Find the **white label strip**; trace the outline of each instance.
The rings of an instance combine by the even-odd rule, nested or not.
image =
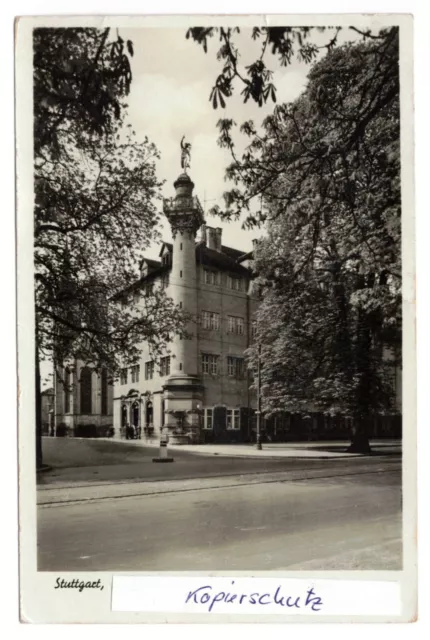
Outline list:
[[[114,576],[112,591],[112,611],[135,612],[155,612],[225,614],[257,614],[306,615],[319,616],[323,615],[364,616],[400,616],[402,612],[400,584],[396,582],[322,579],[301,579],[241,577],[188,577]]]

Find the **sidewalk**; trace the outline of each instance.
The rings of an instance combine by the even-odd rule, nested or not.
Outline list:
[[[314,442],[298,443],[294,442],[288,443],[264,443],[261,450],[257,450],[255,444],[223,444],[168,445],[169,450],[185,451],[198,455],[207,456],[261,458],[308,458],[317,459],[361,457],[363,454],[349,453],[345,452],[349,443],[345,441],[327,442]],[[401,440],[376,440],[371,442],[373,455],[396,454],[401,454]],[[118,439],[105,439],[120,444],[125,443],[137,446],[153,447],[156,451],[159,447],[159,443],[150,443],[139,440],[119,440]]]

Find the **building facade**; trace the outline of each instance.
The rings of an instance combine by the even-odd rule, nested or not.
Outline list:
[[[253,323],[259,300],[253,281],[253,252],[245,253],[222,243],[222,229],[206,226],[199,201],[193,194],[194,185],[187,174],[183,172],[175,182],[175,197],[164,201],[164,212],[171,225],[173,243],[164,242],[160,248],[159,260],[142,259],[140,279],[120,295],[120,303],[124,305],[131,299],[139,304],[151,289],[159,288],[193,318],[186,329],[191,338],[182,340],[176,336],[162,357],[155,360],[146,344],[141,344],[141,360],[132,366],[123,366],[118,380],[110,381],[107,371],[96,372],[76,359],[55,370],[55,414],[56,434],[87,437],[104,436],[120,438],[135,436],[150,442],[158,442],[162,432],[169,434],[171,443],[215,442],[220,443],[255,442],[257,401],[251,374],[246,365],[245,351],[253,342]],[[263,440],[278,441],[349,438],[352,420],[342,416],[332,417],[310,410],[305,417],[299,413],[281,414],[260,420]],[[401,436],[401,368],[396,366],[394,379],[398,410],[396,416],[375,416],[371,429],[371,436]]]
[[[106,369],[98,373],[77,358],[56,367],[54,379],[55,383],[55,415],[56,435],[62,436],[89,437],[98,437],[105,436],[109,437],[113,435],[113,385]]]
[[[54,388],[49,388],[41,392],[41,410],[42,432],[43,435],[52,435],[54,430],[54,409],[55,397]]]
[[[162,243],[158,261],[143,259],[141,278],[127,295],[144,296],[147,288],[162,287],[177,305],[193,317],[186,330],[192,338],[182,340],[176,337],[163,358],[155,363],[147,347],[142,344],[142,356],[139,364],[123,368],[120,378],[114,387],[113,408],[115,435],[125,436],[127,424],[132,424],[145,440],[157,440],[162,429],[169,433],[171,442],[238,442],[252,439],[252,415],[255,410],[256,398],[250,388],[252,383],[243,354],[252,342],[253,316],[259,302],[253,289],[250,265],[253,256],[222,244],[222,229],[206,226],[200,204],[193,194],[193,183],[185,172],[175,182],[176,197],[164,201],[164,212],[171,224],[173,243]],[[198,230],[200,239],[196,240]]]

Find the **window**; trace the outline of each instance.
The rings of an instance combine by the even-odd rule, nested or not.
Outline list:
[[[244,333],[244,319],[240,317],[228,316],[228,332],[230,333],[234,333],[239,335],[243,335]]]
[[[149,361],[145,363],[145,380],[152,379],[154,375],[154,361]]]
[[[170,263],[170,253],[167,253],[163,255],[162,260],[162,264],[165,265],[169,265]]]
[[[165,376],[170,375],[170,356],[165,357],[161,358],[160,363],[160,376]]]
[[[71,387],[71,375],[70,371],[67,367],[64,372],[64,389],[65,395],[64,412],[66,413],[70,413]]]
[[[85,367],[81,370],[80,379],[80,398],[81,402],[80,411],[81,414],[92,414],[92,373],[91,368]]]
[[[227,424],[226,426],[228,430],[239,430],[240,428],[240,408],[236,409],[227,409]]]
[[[204,329],[217,330],[219,329],[220,321],[220,314],[215,312],[203,311],[202,314],[202,323]]]
[[[122,385],[127,384],[128,380],[128,368],[122,368],[120,372],[120,384]]]
[[[227,278],[227,287],[233,290],[242,291],[244,290],[244,282],[241,277],[229,276]]]
[[[132,383],[137,382],[139,382],[140,374],[140,365],[135,365],[130,368],[131,376],[131,381]]]
[[[251,338],[254,339],[256,338],[257,330],[257,324],[254,320],[251,325]]]
[[[168,274],[164,274],[162,277],[161,284],[162,288],[165,289],[168,287],[169,283],[169,276]]]
[[[216,375],[218,372],[218,366],[219,356],[211,354],[202,354],[202,369],[203,373]]]
[[[205,284],[216,285],[220,284],[219,283],[219,274],[217,271],[207,270],[209,269],[204,269],[204,280]]]
[[[211,408],[205,408],[204,411],[204,417],[203,428],[209,430],[213,429],[213,409]]]
[[[101,415],[108,415],[108,380],[107,369],[103,367],[101,374]]]
[[[237,378],[242,378],[244,374],[244,359],[239,357],[235,357],[227,356],[227,367],[228,375]]]

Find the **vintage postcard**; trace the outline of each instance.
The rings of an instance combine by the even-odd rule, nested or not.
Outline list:
[[[413,21],[411,15],[305,15],[301,16],[23,17],[16,20],[16,116],[17,194],[21,620],[32,623],[135,622],[408,622],[416,619],[416,461],[413,137]]]

